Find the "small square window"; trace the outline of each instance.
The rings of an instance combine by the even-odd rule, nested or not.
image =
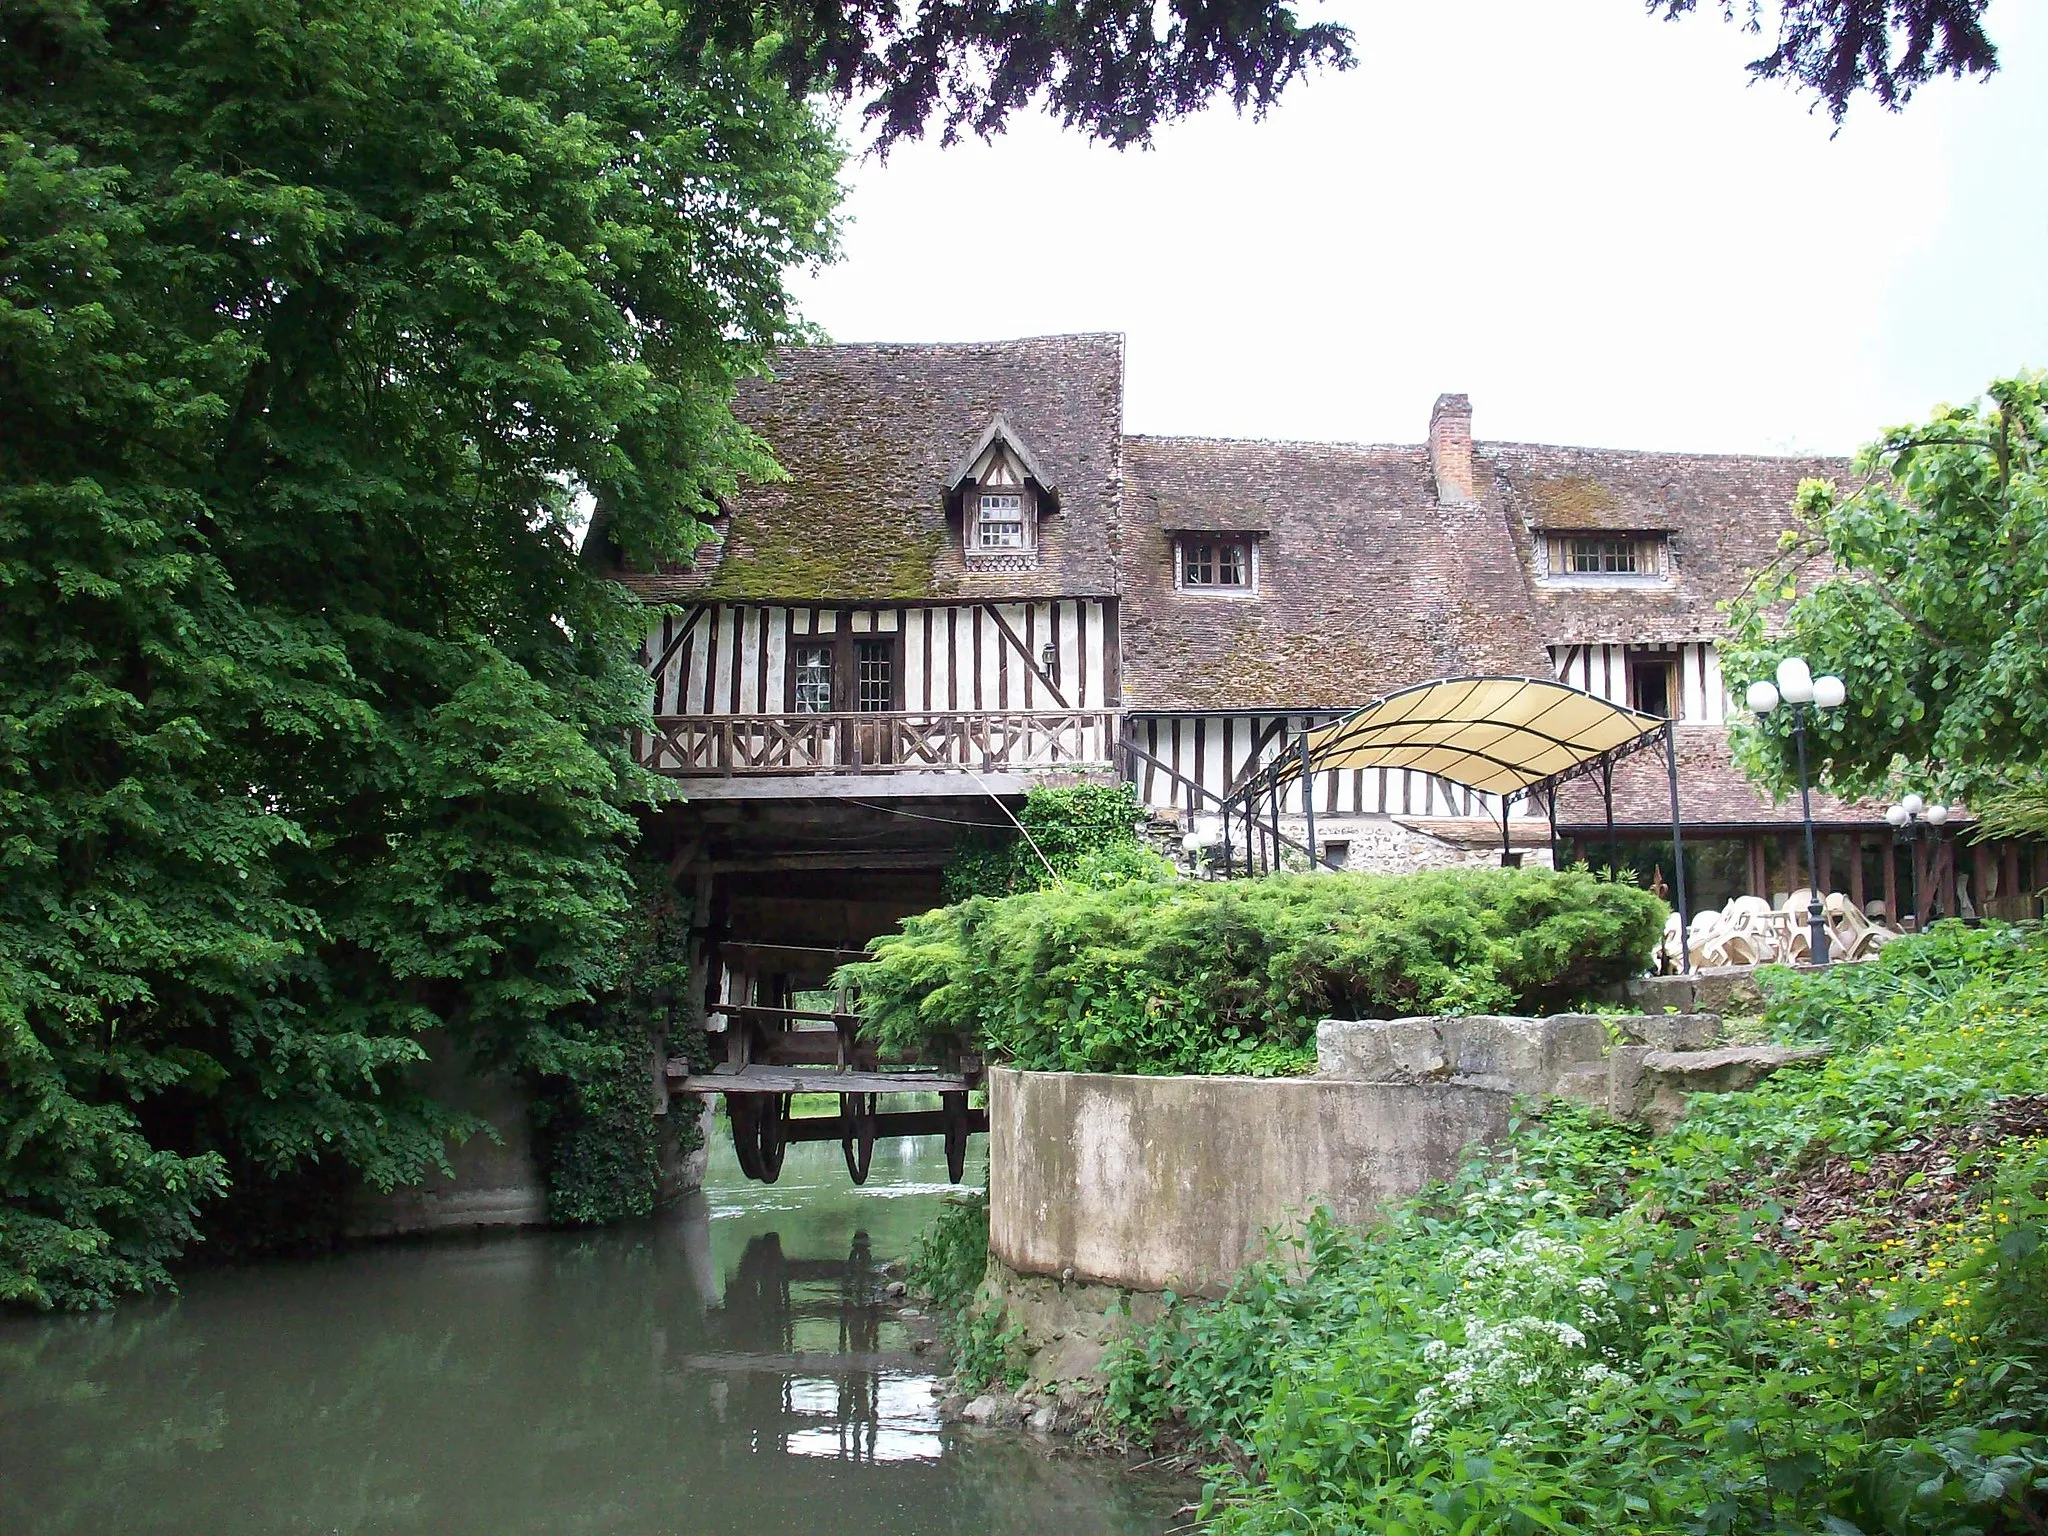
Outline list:
[[[1252,560],[1249,540],[1240,539],[1201,539],[1183,541],[1181,581],[1185,588],[1249,588],[1252,577]]]
[[[1023,498],[1021,493],[984,493],[979,496],[977,546],[982,549],[1023,549],[1025,544]]]

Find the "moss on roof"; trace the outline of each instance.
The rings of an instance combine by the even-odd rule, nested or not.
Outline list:
[[[1608,515],[1617,507],[1617,499],[1611,489],[1591,476],[1574,475],[1560,477],[1532,479],[1525,491],[1535,511],[1535,522],[1538,527],[1558,530],[1584,528],[1601,529],[1613,526]]]

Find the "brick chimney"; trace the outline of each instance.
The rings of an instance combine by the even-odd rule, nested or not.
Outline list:
[[[1438,397],[1432,410],[1429,433],[1429,453],[1437,499],[1440,504],[1470,505],[1476,499],[1471,426],[1472,412],[1469,397],[1463,394],[1446,394]]]

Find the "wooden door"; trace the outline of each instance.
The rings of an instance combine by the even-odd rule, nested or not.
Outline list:
[[[895,636],[864,635],[853,638],[850,657],[850,702],[856,714],[892,715],[897,711],[900,669]],[[872,722],[856,720],[854,724],[858,761],[863,764],[887,763],[894,759],[894,719],[879,719]]]

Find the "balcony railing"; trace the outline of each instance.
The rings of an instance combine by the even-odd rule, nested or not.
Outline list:
[[[650,769],[680,776],[770,775],[926,772],[971,769],[978,772],[1105,767],[1117,749],[1121,711],[1112,710],[981,712],[857,712],[766,715],[658,716],[641,739],[641,761]]]

